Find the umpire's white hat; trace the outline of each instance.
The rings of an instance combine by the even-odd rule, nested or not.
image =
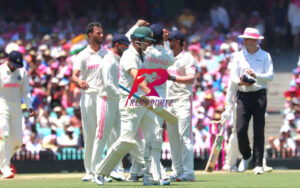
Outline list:
[[[248,27],[244,30],[243,35],[240,35],[237,37],[242,38],[246,38],[259,40],[257,39],[264,39],[264,37],[259,34],[259,30],[255,29],[257,28],[252,28]]]

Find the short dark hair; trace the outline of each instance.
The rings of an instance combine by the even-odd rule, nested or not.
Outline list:
[[[97,22],[92,22],[90,23],[89,23],[86,30],[86,31],[87,36],[89,33],[93,33],[94,27],[102,27],[101,23]]]

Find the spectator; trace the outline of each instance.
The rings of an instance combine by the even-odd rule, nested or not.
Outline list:
[[[190,10],[186,8],[187,9],[184,9],[183,13],[179,16],[178,21],[179,25],[188,29],[190,29],[193,25],[195,21],[195,17],[191,12]]]
[[[299,16],[300,18],[300,1],[298,0],[291,0],[291,1],[288,8],[288,20],[291,26],[291,30],[294,40],[293,38],[294,45],[294,49],[299,49],[300,41],[300,21]]]
[[[230,22],[228,14],[226,9],[222,6],[214,2],[210,11],[210,16],[212,24],[212,25],[215,29],[219,29],[227,33],[229,30]]]
[[[282,48],[286,46],[285,37],[286,39],[287,31],[287,9],[285,5],[285,1],[283,0],[277,0],[272,10],[272,30],[275,31],[275,43],[278,48]]]
[[[50,117],[50,122],[51,126],[54,126],[58,128],[64,128],[69,126],[70,125],[70,121],[68,116],[66,114],[65,116],[65,111],[63,111],[62,107],[58,106],[56,106],[53,111],[56,113],[56,117]]]
[[[51,134],[48,135],[44,137],[42,143],[42,147],[53,152],[54,153],[56,152],[58,148],[57,145],[56,127],[54,126],[52,126],[51,129]]]
[[[275,139],[274,142],[275,148],[278,155],[282,155],[280,157],[284,158],[288,157],[292,157],[292,154],[295,149],[295,144],[294,140],[290,137],[289,132],[289,128],[287,127],[282,127],[280,131],[281,132],[279,138]]]
[[[39,123],[40,127],[47,128],[51,127],[50,126],[50,124],[49,117],[50,119],[49,112],[42,108],[41,109],[40,107],[39,112],[37,119],[37,123]]]
[[[59,147],[76,147],[78,144],[78,136],[74,133],[73,129],[74,130],[72,126],[65,126],[64,128],[64,132],[61,136],[57,138],[57,143]]]
[[[74,109],[74,114],[70,119],[70,125],[75,128],[80,128],[82,125],[81,120],[81,116],[80,107],[79,109],[78,107]]]

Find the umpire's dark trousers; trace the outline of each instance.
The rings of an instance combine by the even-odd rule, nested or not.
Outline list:
[[[253,143],[253,158],[252,160],[254,167],[258,166],[262,167],[263,156],[264,152],[264,137],[265,117],[265,113],[267,104],[266,93],[266,89],[262,89],[254,92],[242,92],[238,91],[237,108],[236,131],[237,129],[238,143],[239,151],[240,151],[244,159],[249,159],[251,156],[251,150],[247,130],[248,130],[249,122],[252,115],[253,117],[253,130],[254,134]]]

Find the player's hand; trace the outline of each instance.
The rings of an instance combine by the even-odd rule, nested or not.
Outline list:
[[[256,78],[256,76],[255,72],[251,69],[246,69],[245,72],[254,78]]]
[[[253,85],[253,84],[246,82],[245,83],[242,76],[240,79],[240,82],[237,84],[240,86],[249,86]]]
[[[150,104],[150,98],[149,100],[146,96],[142,96],[138,99],[138,103],[143,106],[149,106]]]
[[[168,75],[167,79],[172,81],[175,82],[176,78],[175,76],[168,74]]]
[[[84,90],[87,90],[89,87],[88,83],[86,81],[82,80],[79,82],[79,87]]]
[[[149,22],[146,21],[142,19],[139,19],[136,23],[136,25],[140,27],[141,26],[146,26],[150,25]]]
[[[29,117],[33,117],[35,114],[34,110],[31,108],[27,111],[29,111]]]
[[[169,30],[168,32],[168,30],[164,28],[163,31],[163,39],[164,41],[168,41]]]

